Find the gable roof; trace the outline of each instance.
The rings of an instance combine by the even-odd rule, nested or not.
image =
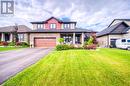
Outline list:
[[[7,26],[5,27],[0,27],[0,32],[14,32],[15,31],[15,27],[13,26]],[[31,29],[24,25],[18,25],[18,32],[27,32],[31,30]]]
[[[110,24],[108,27],[110,27],[113,23],[114,21],[119,20],[122,22],[127,21],[129,21],[130,23],[130,19],[114,19]]]
[[[48,19],[44,21],[34,22],[30,22],[30,23],[35,24],[39,24],[48,23],[46,22],[52,19],[55,19],[56,20],[60,23],[68,24],[69,23],[75,23],[76,25],[76,22],[74,21],[64,21],[54,17],[52,17],[48,18]]]
[[[127,33],[128,29],[129,26],[125,23],[124,22],[120,22],[107,28],[98,33],[97,32],[97,37],[101,37],[102,36],[112,34],[123,34]]]
[[[50,21],[48,20],[54,19],[58,21],[60,23],[61,23],[63,22],[59,19],[54,17],[50,17],[50,18],[44,21],[45,22]]]

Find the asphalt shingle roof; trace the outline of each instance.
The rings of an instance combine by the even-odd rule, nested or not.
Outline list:
[[[122,22],[127,22],[125,21],[130,22],[130,19],[114,19],[110,24],[108,27],[110,27],[112,25],[114,21],[118,20]]]
[[[0,32],[14,32],[15,31],[15,27],[13,26],[7,26],[5,27],[0,27]],[[31,29],[24,25],[18,25],[18,32],[27,32],[31,30]]]
[[[129,30],[128,26],[129,27],[126,23],[122,22],[118,23],[107,28],[98,33],[97,32],[97,37],[98,37],[110,34],[124,34]]]
[[[87,29],[75,28],[77,29],[42,29],[32,30],[28,32],[53,32],[51,33],[58,32],[94,32],[96,31],[92,31]]]

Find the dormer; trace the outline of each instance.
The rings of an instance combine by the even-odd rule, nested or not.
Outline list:
[[[33,30],[38,29],[75,29],[76,25],[76,22],[70,22],[72,21],[67,22],[56,18],[54,17],[52,17],[44,21],[40,22],[31,22],[33,26]]]

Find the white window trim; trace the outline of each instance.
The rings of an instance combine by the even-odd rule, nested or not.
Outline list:
[[[24,42],[25,41],[24,38],[24,34],[18,34],[18,41],[20,42]]]
[[[50,25],[50,29],[56,29],[56,24],[55,23],[51,23]]]
[[[42,29],[43,28],[43,24],[37,24],[37,29]]]

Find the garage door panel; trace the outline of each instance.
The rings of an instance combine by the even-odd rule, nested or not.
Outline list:
[[[52,38],[51,37],[47,38],[35,38],[34,41],[35,47],[55,47],[56,45],[56,38]]]

